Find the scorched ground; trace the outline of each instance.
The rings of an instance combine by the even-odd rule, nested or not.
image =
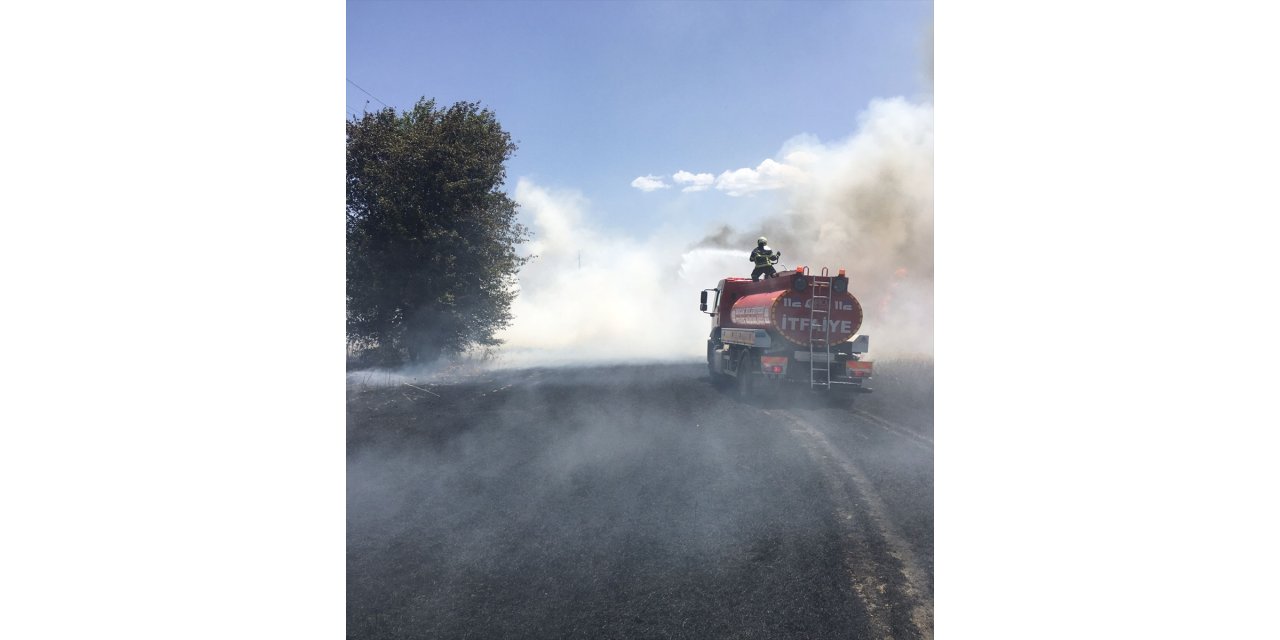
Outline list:
[[[519,370],[473,375],[447,384],[353,377],[348,394],[348,636],[352,638],[925,638],[932,637],[932,363],[877,362],[876,393],[859,397],[852,408],[817,404],[805,393],[760,405],[744,404],[708,383],[705,364]]]

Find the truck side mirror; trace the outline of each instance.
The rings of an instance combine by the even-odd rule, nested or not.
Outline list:
[[[707,311],[707,291],[703,290],[700,294],[700,311],[705,312]]]

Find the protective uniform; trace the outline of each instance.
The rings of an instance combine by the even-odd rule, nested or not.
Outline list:
[[[761,236],[758,240],[758,246],[751,252],[749,259],[754,263],[755,267],[751,275],[753,282],[758,281],[762,274],[767,278],[771,278],[776,277],[776,270],[773,265],[777,263],[780,257],[781,253],[768,249],[767,245],[767,238]]]

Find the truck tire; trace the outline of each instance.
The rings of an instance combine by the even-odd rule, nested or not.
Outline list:
[[[753,364],[756,362],[754,355],[749,352],[744,352],[740,358],[736,370],[736,394],[739,399],[746,402],[754,401],[754,376],[753,372],[759,367]]]

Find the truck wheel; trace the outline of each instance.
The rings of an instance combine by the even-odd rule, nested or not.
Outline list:
[[[743,401],[750,401],[754,399],[753,395],[754,387],[754,358],[748,353],[743,355],[737,368],[736,390],[738,398]]]

